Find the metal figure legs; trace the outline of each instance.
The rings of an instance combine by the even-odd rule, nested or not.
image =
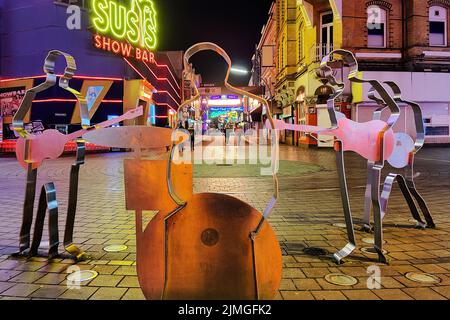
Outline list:
[[[69,200],[68,207],[65,230],[64,239],[64,247],[67,252],[78,260],[82,259],[86,254],[73,243],[73,235],[75,220],[77,205],[78,197],[79,175],[80,167],[84,164],[85,158],[85,142],[82,140],[77,140],[77,158],[75,164],[72,165],[70,173]]]
[[[378,255],[380,263],[387,263],[387,260],[383,252],[383,226],[382,211],[380,201],[380,187],[381,175],[382,167],[375,165],[369,172],[369,178],[371,182],[371,201],[373,209],[374,215],[374,231],[375,235],[374,248]]]
[[[390,196],[394,184],[397,180],[400,189],[407,203],[413,218],[417,221],[417,227],[422,229],[429,228],[435,228],[435,224],[429,209],[425,201],[416,188],[413,178],[412,169],[408,167],[406,177],[400,174],[391,173],[386,178],[380,200],[382,213],[381,218],[384,219],[387,211]],[[363,227],[364,231],[370,232],[372,230],[370,222],[372,203],[368,197],[371,194],[372,186],[369,182],[366,189],[366,194],[365,209],[363,221],[364,225]],[[418,207],[419,207],[426,222],[423,221],[420,215]],[[369,173],[372,167],[369,163]]]
[[[49,259],[54,258],[59,255],[58,251],[59,241],[58,218],[58,204],[56,196],[56,189],[54,183],[48,183],[43,186],[41,190],[36,218],[32,243],[30,248],[31,232],[31,228],[33,223],[34,205],[35,200],[38,169],[33,169],[32,164],[28,165],[27,182],[23,213],[23,218],[20,233],[20,238],[19,251],[16,255],[27,255],[31,257],[39,255],[39,248],[41,243],[46,213],[47,209],[49,212],[49,251],[48,255]],[[73,243],[73,232],[77,202],[79,170],[81,165],[84,164],[85,148],[85,143],[81,140],[77,142],[77,162],[71,167],[70,181],[69,202],[64,240],[64,246],[70,257],[76,260],[83,258],[84,252],[77,248]]]
[[[339,264],[342,263],[342,260],[351,254],[355,250],[356,246],[356,241],[354,231],[353,219],[352,218],[349,199],[348,192],[348,188],[346,180],[345,171],[344,154],[342,146],[342,142],[336,141],[336,146],[338,150],[336,153],[337,165],[337,169],[338,173],[341,192],[342,203],[343,207],[347,231],[348,239],[349,243],[341,250],[333,255],[334,260]]]
[[[56,190],[53,183],[49,183],[42,186],[39,202],[34,231],[33,240],[29,254],[30,257],[37,256],[39,247],[40,247],[47,208],[49,212],[49,247],[48,256],[50,260],[58,256],[59,237],[58,222],[58,204],[56,198]]]
[[[34,209],[34,205],[36,189],[37,173],[37,169],[32,169],[32,165],[30,163],[28,166],[26,188],[24,204],[23,213],[22,224],[20,232],[20,236],[19,253],[22,253],[30,248],[30,236],[31,228],[33,220]]]

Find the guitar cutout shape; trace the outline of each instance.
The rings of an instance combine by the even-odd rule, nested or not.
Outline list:
[[[22,137],[18,139],[16,147],[16,153],[17,159],[22,167],[27,170],[28,164],[32,164],[33,169],[39,168],[44,160],[54,160],[58,158],[63,154],[65,145],[69,142],[81,137],[87,133],[99,129],[106,128],[119,123],[125,120],[131,120],[143,115],[143,107],[138,107],[117,118],[103,122],[87,129],[83,129],[67,135],[65,135],[54,129],[44,131],[42,134],[36,135],[29,135],[26,139]]]
[[[351,151],[355,152],[366,159],[372,161],[378,161],[380,158],[380,145],[381,141],[380,134],[387,124],[379,119],[364,123],[355,122],[347,118],[342,113],[336,113],[338,118],[338,126],[334,129],[326,129],[315,126],[303,125],[298,125],[288,124],[281,120],[275,120],[275,126],[277,130],[289,130],[314,134],[328,135],[337,137],[342,142],[344,151]],[[384,144],[384,160],[389,159],[394,150],[395,142],[395,136],[393,130],[391,129],[386,132]],[[270,128],[269,122],[265,125]]]

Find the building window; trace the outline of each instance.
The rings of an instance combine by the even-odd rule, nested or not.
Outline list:
[[[447,11],[445,8],[438,6],[431,6],[429,13],[429,46],[447,46]]]
[[[375,5],[367,7],[367,14],[368,18],[367,22],[368,38],[368,47],[375,48],[385,48],[386,46],[387,15],[387,11]]]
[[[446,136],[450,135],[450,128],[447,126],[438,126],[436,127],[427,127],[426,130],[426,135],[429,136]]]
[[[325,55],[329,53],[333,50],[333,38],[334,34],[333,23],[334,19],[333,12],[329,11],[331,12],[326,12],[321,14],[320,19],[321,17],[321,26],[320,33],[322,48],[322,55]]]
[[[301,25],[299,30],[298,37],[298,60],[299,62],[303,60],[304,56],[304,52],[303,47],[304,43],[303,42],[304,38],[303,31],[303,25]]]

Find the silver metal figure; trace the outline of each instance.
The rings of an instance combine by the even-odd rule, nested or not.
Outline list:
[[[368,80],[359,78],[358,62],[352,52],[345,50],[335,50],[323,58],[321,65],[321,70],[331,85],[337,89],[338,94],[331,96],[327,103],[331,121],[334,126],[336,123],[335,99],[343,92],[344,84],[337,81],[332,70],[328,65],[333,55],[338,55],[342,56],[344,63],[350,67],[349,80],[356,83],[369,83],[372,87],[371,94],[374,98],[375,91],[379,94],[384,108],[390,109],[390,115],[383,130],[379,134],[380,140],[379,149],[379,159],[376,161],[369,161],[368,170],[368,185],[370,185],[370,194],[367,194],[367,199],[372,205],[374,214],[375,234],[374,248],[381,263],[388,263],[383,251],[382,212],[380,201],[380,194],[381,172],[384,167],[385,161],[385,134],[394,126],[398,119],[400,114],[400,109],[397,103],[391,95],[387,92],[382,83],[376,80]],[[342,250],[334,255],[334,259],[339,263],[355,249],[356,245],[353,222],[351,214],[351,210],[348,198],[348,193],[342,149],[342,142],[338,141],[338,149],[337,164],[343,204],[349,242],[347,246]]]
[[[414,182],[414,164],[415,156],[423,147],[425,140],[425,129],[422,112],[420,105],[414,102],[402,99],[400,88],[393,82],[385,82],[385,84],[391,88],[394,94],[395,102],[404,104],[411,108],[414,114],[416,133],[416,138],[414,141],[407,133],[397,133],[394,153],[387,161],[393,167],[399,169],[403,169],[403,173],[390,173],[386,178],[381,196],[381,217],[384,218],[386,214],[390,195],[395,181],[397,181],[401,191],[417,224],[416,228],[435,228],[435,224],[429,209],[425,201],[418,191]],[[372,205],[370,199],[372,185],[370,180],[368,180],[366,189],[365,206],[363,221],[364,225],[362,230],[369,231],[372,229],[370,222]],[[381,107],[373,114],[375,118],[380,119],[381,113],[385,108],[384,102],[371,95],[371,99],[377,102]],[[418,205],[425,219],[425,223],[421,217],[417,205]],[[369,162],[368,168],[370,169],[371,163]]]
[[[58,217],[58,205],[55,186],[53,182],[46,183],[41,190],[35,224],[33,240],[30,247],[30,232],[33,221],[34,207],[38,169],[39,165],[27,160],[27,181],[23,212],[23,217],[20,235],[19,252],[15,255],[26,255],[30,257],[39,255],[38,251],[41,243],[46,212],[49,211],[49,250],[48,255],[49,259],[59,256],[58,250],[59,242]],[[46,76],[45,82],[27,91],[25,96],[13,120],[14,129],[25,141],[25,160],[31,152],[32,135],[25,130],[24,120],[27,114],[31,109],[32,103],[37,93],[42,92],[54,86],[57,80],[55,69],[56,60],[62,56],[66,62],[65,70],[59,81],[59,86],[73,94],[79,102],[83,129],[90,129],[90,124],[88,108],[85,98],[77,91],[69,87],[69,83],[77,69],[75,60],[70,54],[55,50],[50,52],[45,60],[44,69]],[[70,178],[69,201],[64,239],[64,246],[70,257],[77,260],[84,257],[85,253],[73,244],[73,234],[78,192],[78,179],[80,166],[84,164],[85,152],[85,140],[77,139],[77,160],[71,169]]]

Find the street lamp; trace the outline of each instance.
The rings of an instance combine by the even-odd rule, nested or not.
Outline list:
[[[233,67],[230,69],[231,73],[232,73],[240,75],[245,75],[249,74],[249,71],[243,68],[237,67]]]

